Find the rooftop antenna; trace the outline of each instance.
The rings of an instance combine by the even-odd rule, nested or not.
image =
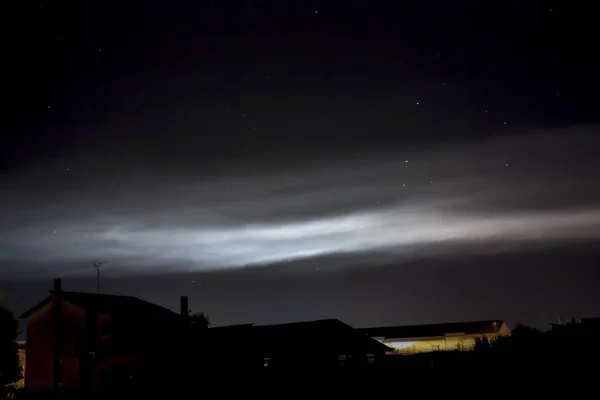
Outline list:
[[[100,267],[101,265],[106,263],[106,261],[96,262],[95,260],[93,263],[93,266],[96,271],[96,284],[97,294],[100,294]]]

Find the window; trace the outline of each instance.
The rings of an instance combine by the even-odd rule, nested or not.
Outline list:
[[[269,357],[265,357],[263,361],[263,365],[265,368],[270,366],[271,362],[270,358]]]
[[[373,354],[367,354],[367,361],[368,365],[374,365],[375,363],[375,355]]]
[[[438,344],[434,345],[432,345],[432,350],[435,351],[439,351],[440,349],[440,345]]]

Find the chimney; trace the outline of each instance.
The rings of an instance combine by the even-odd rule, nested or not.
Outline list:
[[[181,296],[180,306],[180,310],[181,316],[187,317],[189,312],[188,303],[188,297],[186,296]]]
[[[62,279],[60,278],[55,278],[54,281],[54,291],[59,292],[62,290]]]

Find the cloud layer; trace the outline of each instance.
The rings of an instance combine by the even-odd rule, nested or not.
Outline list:
[[[600,240],[600,166],[594,150],[598,146],[597,127],[582,127],[561,131],[539,131],[517,136],[495,137],[452,146],[397,150],[317,160],[308,167],[285,163],[285,156],[268,162],[248,159],[242,165],[226,164],[210,169],[194,167],[158,170],[140,161],[122,162],[120,176],[114,183],[101,161],[56,177],[57,171],[66,171],[77,160],[56,160],[4,179],[0,205],[4,211],[0,221],[0,273],[5,275],[86,270],[94,259],[108,260],[113,272],[146,273],[170,268],[175,271],[228,269],[344,254],[384,253],[415,257],[435,249],[445,252],[516,252],[524,245],[548,246],[577,240]]]

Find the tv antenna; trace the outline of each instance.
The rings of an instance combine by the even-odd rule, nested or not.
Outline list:
[[[93,263],[93,266],[96,271],[96,284],[97,294],[100,294],[100,267],[101,265],[106,263],[106,261],[96,262],[95,260]]]

